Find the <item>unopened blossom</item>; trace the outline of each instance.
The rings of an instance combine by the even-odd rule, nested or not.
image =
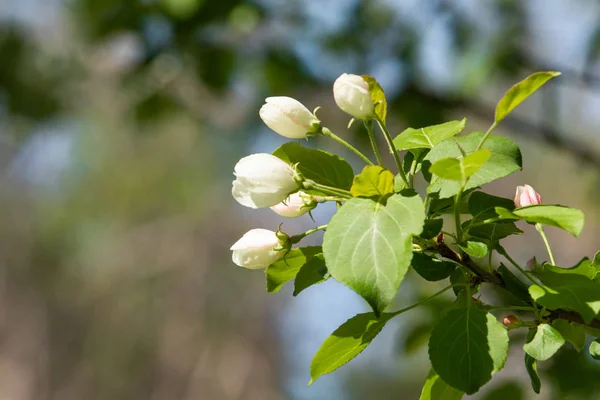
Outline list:
[[[262,153],[249,155],[243,158],[236,164],[234,171],[236,178],[233,182],[232,193],[233,197],[241,204],[247,207],[254,208],[264,208],[276,205],[286,199],[290,193],[297,191],[301,187],[295,178],[295,173],[290,165],[278,158],[270,154]]]
[[[265,229],[252,229],[245,234],[230,248],[232,251],[232,260],[238,266],[250,269],[256,269],[265,268],[282,257],[286,253],[281,248],[281,243],[275,232]],[[275,250],[277,248],[280,250]]]
[[[514,201],[515,206],[518,208],[524,207],[532,205],[538,205],[542,203],[542,199],[540,194],[535,191],[531,186],[526,184],[526,185],[517,187],[515,196]]]
[[[281,216],[289,218],[295,218],[305,214],[316,207],[317,205],[312,196],[302,191],[298,191],[298,192],[291,194],[287,199],[271,208],[274,212]]]
[[[315,132],[320,128],[320,121],[301,103],[295,99],[283,96],[276,97],[268,97],[258,113],[267,126],[280,135],[287,138],[296,139],[306,138],[307,134]]]
[[[344,73],[334,82],[333,89],[334,99],[339,108],[345,112],[358,119],[368,119],[374,117],[374,104],[369,91],[369,85],[364,78],[358,75],[348,74]]]

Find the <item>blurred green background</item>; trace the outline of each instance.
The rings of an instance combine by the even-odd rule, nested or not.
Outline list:
[[[266,400],[277,399],[417,399],[429,367],[423,342],[448,298],[406,315],[387,328],[367,351],[346,367],[308,387],[310,359],[330,332],[350,317],[368,308],[358,296],[331,280],[292,298],[290,287],[277,294],[266,294],[263,273],[240,269],[231,262],[229,247],[250,227],[275,228],[282,220],[269,210],[246,210],[230,197],[233,165],[249,152],[271,152],[285,140],[261,124],[257,111],[267,95],[295,96],[311,109],[321,105],[320,118],[336,133],[368,151],[367,134],[357,125],[347,130],[348,117],[334,106],[330,85],[343,72],[375,75],[387,92],[392,133],[467,116],[469,130],[486,130],[492,120],[495,103],[509,86],[534,71],[556,69],[564,73],[524,104],[497,131],[521,145],[526,170],[488,187],[492,193],[512,198],[516,184],[529,183],[542,193],[545,202],[567,204],[586,212],[586,228],[578,240],[555,230],[548,232],[560,265],[568,266],[600,249],[600,2],[591,0],[79,0],[0,0],[0,339],[0,400],[150,399]],[[523,338],[517,336],[506,367],[476,399],[600,399],[600,364],[566,346],[556,358],[539,364],[544,380],[541,396],[532,396],[518,344]],[[526,226],[526,236],[507,240],[505,245],[519,262],[545,255],[542,241]],[[401,288],[397,306],[407,305],[437,289],[410,275]],[[308,216],[284,223],[284,230],[295,234],[327,221],[333,209],[319,205],[313,223]],[[309,144],[342,154],[360,171],[360,161],[334,143],[312,138]]]

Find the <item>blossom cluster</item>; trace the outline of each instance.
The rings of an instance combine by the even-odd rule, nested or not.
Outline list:
[[[235,165],[232,192],[234,199],[244,206],[255,209],[268,207],[282,217],[295,218],[310,212],[323,199],[303,191],[306,185],[303,177],[294,166],[271,154],[259,153],[244,157]],[[289,96],[268,97],[258,113],[267,126],[281,136],[292,139],[304,139],[327,132],[316,115],[316,110],[312,112],[300,102]],[[290,247],[289,238],[284,233],[263,229],[251,229],[231,247],[233,262],[242,267],[253,269],[266,267],[281,258]],[[369,91],[369,84],[362,76],[350,74],[343,74],[334,82],[333,89],[334,99],[339,108],[359,120],[371,119],[374,114],[374,104]]]

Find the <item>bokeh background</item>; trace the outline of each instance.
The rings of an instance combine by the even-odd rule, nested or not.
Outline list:
[[[359,125],[347,129],[348,118],[332,102],[331,84],[343,72],[375,75],[385,89],[390,105],[390,128],[395,133],[466,116],[469,131],[488,129],[496,102],[508,87],[534,71],[556,69],[564,73],[526,102],[497,131],[521,145],[526,170],[488,187],[492,193],[512,198],[516,184],[530,183],[543,195],[545,202],[568,204],[586,212],[586,227],[578,241],[555,229],[548,232],[560,265],[568,266],[600,249],[600,1],[589,0],[0,0],[0,400],[151,399],[263,400],[280,399],[417,399],[429,367],[424,342],[448,297],[397,318],[358,359],[307,388],[310,360],[324,338],[348,318],[367,309],[366,304],[348,289],[331,280],[293,297],[289,286],[276,294],[266,294],[263,272],[240,269],[231,262],[229,246],[251,227],[275,228],[282,220],[269,210],[246,210],[230,197],[233,164],[251,152],[270,152],[285,141],[261,123],[257,111],[267,95],[289,95],[312,108],[322,106],[319,116],[334,132],[368,151],[368,139]],[[600,364],[566,346],[554,360],[539,364],[545,381],[540,396],[531,395],[517,335],[507,366],[476,399],[600,399]],[[532,228],[524,227],[527,236],[506,240],[506,246],[519,262],[545,256],[543,244]],[[438,289],[409,274],[394,306],[405,306]],[[284,230],[295,234],[327,221],[333,209],[319,205],[312,220],[307,216],[283,223]],[[309,143],[343,155],[360,171],[360,161],[333,142],[313,138]]]

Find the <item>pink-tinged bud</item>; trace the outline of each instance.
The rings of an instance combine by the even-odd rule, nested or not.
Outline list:
[[[472,302],[475,303],[481,303],[481,302],[478,298],[472,297]]]
[[[516,194],[514,199],[514,203],[517,208],[526,207],[526,206],[542,204],[542,200],[541,195],[534,190],[531,186],[527,184],[523,186],[518,186],[516,190]]]
[[[521,321],[514,315],[509,315],[503,318],[503,324],[507,327],[514,327]]]
[[[526,269],[529,270],[533,270],[537,262],[535,258],[535,257],[526,262]]]

